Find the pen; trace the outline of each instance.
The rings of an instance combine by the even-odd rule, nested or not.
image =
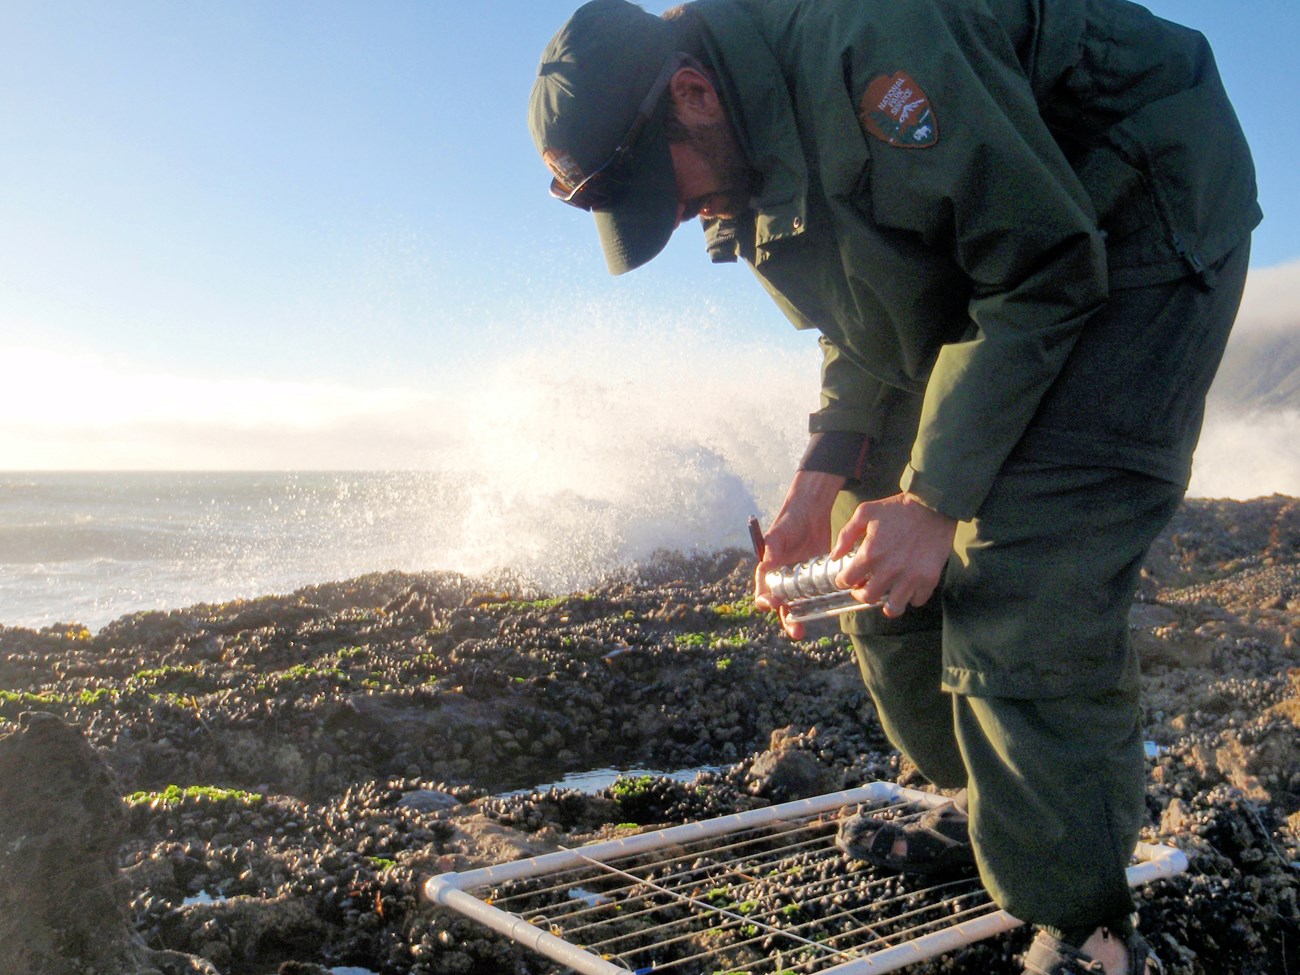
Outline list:
[[[748,528],[755,554],[759,562],[763,561],[765,554],[765,543],[762,530],[759,522],[756,517],[752,516],[748,519]]]

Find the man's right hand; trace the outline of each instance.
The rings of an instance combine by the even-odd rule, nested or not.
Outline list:
[[[795,474],[782,506],[765,535],[765,552],[755,572],[755,605],[760,609],[779,612],[784,630],[793,639],[802,639],[805,634],[803,624],[788,622],[784,607],[772,599],[765,580],[766,573],[774,569],[824,555],[829,551],[831,542],[830,523],[831,513],[836,497],[847,481],[843,476],[813,471],[800,471]]]

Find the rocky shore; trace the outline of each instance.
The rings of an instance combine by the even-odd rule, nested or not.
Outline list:
[[[40,630],[0,629],[0,975],[171,975],[542,973],[560,968],[418,898],[422,877],[586,842],[619,827],[685,822],[879,779],[920,785],[883,738],[845,638],[827,626],[799,645],[784,639],[748,598],[751,559],[731,553],[665,557],[589,591],[555,598],[515,578],[386,573],[260,599],[124,617],[94,633],[75,623]],[[1146,840],[1177,845],[1192,857],[1188,874],[1151,885],[1141,895],[1141,927],[1174,975],[1300,973],[1300,500],[1276,496],[1249,502],[1189,501],[1152,551],[1130,622],[1143,662],[1150,770]],[[914,972],[1014,974],[1027,937],[1021,930],[915,967]],[[692,778],[627,779],[596,792],[528,790],[573,772],[604,767],[705,770]]]

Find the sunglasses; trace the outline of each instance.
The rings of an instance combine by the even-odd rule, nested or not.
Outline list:
[[[635,151],[672,77],[688,61],[688,55],[679,52],[673,55],[664,65],[641,104],[636,117],[625,135],[608,159],[571,189],[558,178],[552,178],[549,194],[565,203],[586,211],[608,208],[625,192],[630,182],[632,163],[635,157]]]

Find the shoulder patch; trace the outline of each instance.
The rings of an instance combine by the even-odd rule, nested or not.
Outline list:
[[[939,136],[937,119],[929,98],[917,82],[905,72],[899,71],[891,75],[880,75],[873,78],[868,84],[859,107],[859,121],[865,132],[889,144],[901,148],[927,148],[937,144]]]

